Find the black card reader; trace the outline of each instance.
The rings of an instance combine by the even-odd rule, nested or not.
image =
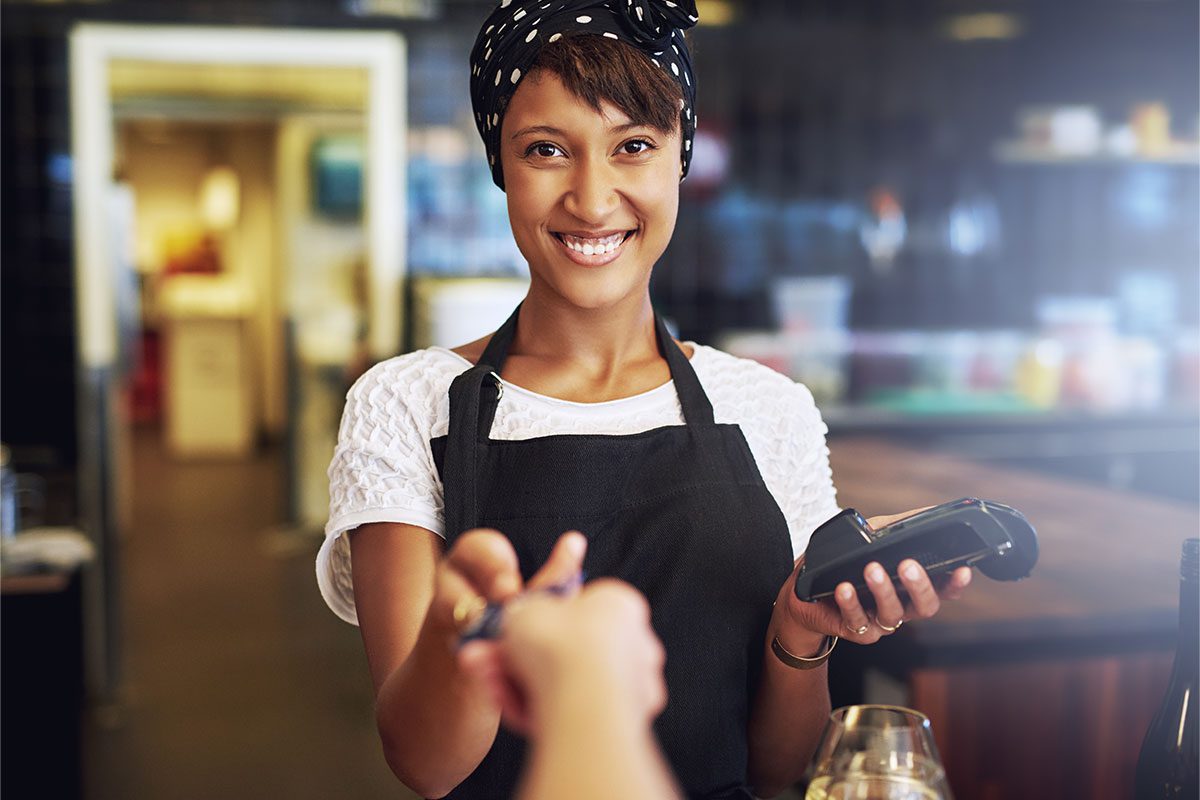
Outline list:
[[[866,587],[863,572],[867,564],[879,561],[901,594],[904,590],[897,573],[899,562],[911,558],[920,563],[931,577],[950,572],[961,566],[976,566],[985,575],[995,580],[1016,581],[1029,575],[1039,556],[1035,529],[1018,510],[1000,503],[972,498],[963,498],[928,509],[880,529],[873,529],[855,509],[845,509],[815,530],[805,551],[805,563],[797,575],[794,590],[799,600],[812,601],[832,596],[837,585],[846,581],[854,585],[864,606],[873,607],[873,596]]]

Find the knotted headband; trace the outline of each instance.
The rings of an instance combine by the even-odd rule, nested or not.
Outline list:
[[[681,111],[682,167],[685,176],[690,164],[696,117],[694,109],[695,89],[692,62],[682,32],[698,22],[695,0],[503,0],[483,25],[471,53],[470,91],[476,124],[484,143],[495,184],[504,189],[500,158],[501,109],[538,56],[542,47],[571,34],[595,34],[622,41],[639,49],[680,86],[685,105]]]

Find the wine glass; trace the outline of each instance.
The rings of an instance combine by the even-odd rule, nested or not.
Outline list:
[[[933,738],[928,718],[916,711],[898,706],[874,705],[855,705],[834,710],[824,731],[810,770],[811,779],[804,800],[953,800]]]

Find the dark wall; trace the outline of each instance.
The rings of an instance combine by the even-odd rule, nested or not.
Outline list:
[[[0,133],[3,179],[0,183],[3,235],[0,239],[0,362],[0,435],[14,450],[16,464],[71,467],[75,458],[74,308],[72,230],[66,78],[66,41],[63,36],[35,29],[19,35],[5,13],[0,51],[0,113],[3,123]]]
[[[1035,298],[1049,294],[1110,294],[1127,270],[1150,269],[1170,273],[1181,298],[1198,296],[1200,172],[1196,165],[1140,165],[1099,161],[1033,167],[1001,161],[993,153],[998,141],[1017,139],[1019,110],[1038,105],[1091,105],[1110,128],[1128,119],[1133,105],[1158,100],[1171,109],[1175,136],[1195,140],[1200,97],[1200,5],[1186,0],[1007,2],[986,6],[957,2],[773,2],[757,0],[727,29],[700,28],[693,36],[700,90],[697,109],[703,124],[725,133],[732,166],[719,192],[685,190],[678,231],[655,282],[659,294],[690,336],[702,339],[727,326],[763,327],[769,310],[762,295],[771,279],[779,275],[840,274],[854,279],[854,328],[1031,328],[1035,323]],[[909,235],[903,250],[886,269],[869,263],[854,221],[876,186],[887,186],[903,204]],[[950,250],[946,240],[947,214],[959,203],[983,204],[996,212],[995,241],[984,251],[964,258]],[[1020,19],[1022,35],[1006,40],[961,42],[942,35],[949,15],[983,10],[1005,11]],[[1129,212],[1131,201],[1163,210],[1141,221]],[[1180,306],[1181,321],[1197,324],[1196,303]]]

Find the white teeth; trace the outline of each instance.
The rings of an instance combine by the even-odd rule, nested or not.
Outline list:
[[[622,245],[626,238],[627,233],[617,233],[601,238],[584,239],[566,234],[557,234],[558,238],[569,248],[586,256],[609,254],[613,253]]]
[[[583,238],[565,234],[559,234],[560,238],[567,244],[571,246],[590,244],[595,248],[602,247],[610,243],[615,243],[619,245],[625,238],[626,233],[617,233],[601,238]]]

